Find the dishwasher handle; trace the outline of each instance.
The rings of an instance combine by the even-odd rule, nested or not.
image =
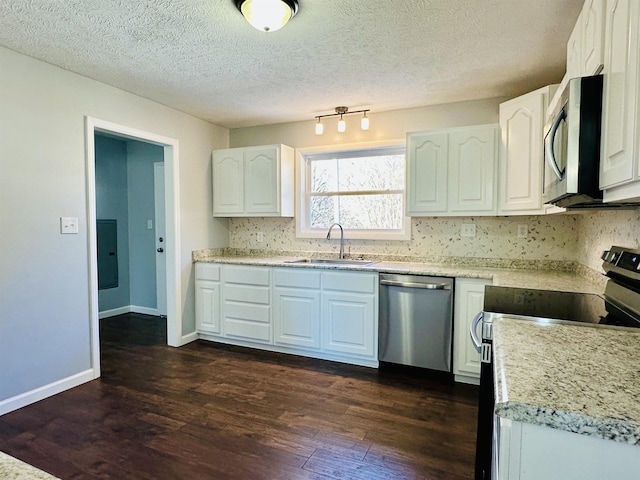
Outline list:
[[[474,347],[479,354],[482,350],[482,342],[477,334],[477,330],[478,324],[482,321],[484,316],[484,312],[479,312],[474,318],[470,324],[469,330],[470,334]]]
[[[415,288],[433,290],[451,290],[451,283],[430,283],[410,282],[402,281],[384,280],[380,280],[380,285],[395,286],[400,287]]]

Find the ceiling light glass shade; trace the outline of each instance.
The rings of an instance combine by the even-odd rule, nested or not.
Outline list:
[[[318,121],[315,126],[315,134],[318,135],[322,135],[324,130],[323,125],[320,121],[320,119],[318,119]]]
[[[284,26],[297,12],[298,8],[298,4],[297,0],[236,0],[236,5],[240,10],[248,22],[255,28],[261,31],[268,32],[273,32],[278,30]]]
[[[344,133],[346,130],[346,124],[345,120],[342,119],[342,116],[338,122],[337,131],[340,133]]]
[[[366,114],[366,112],[365,112],[363,117],[361,120],[361,129],[364,130],[369,130],[369,119]]]

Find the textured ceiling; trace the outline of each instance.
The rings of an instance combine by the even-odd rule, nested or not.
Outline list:
[[[560,80],[564,71],[567,39],[584,0],[301,0],[298,15],[280,31],[266,34],[253,29],[235,8],[233,0],[1,0],[0,5],[0,45],[175,108],[228,128],[312,119],[316,114],[331,113],[337,104],[380,111],[501,96],[513,96]]]

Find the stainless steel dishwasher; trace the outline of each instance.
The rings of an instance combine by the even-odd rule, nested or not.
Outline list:
[[[379,303],[379,361],[384,362],[419,367],[442,371],[451,372],[453,291],[453,278],[410,275],[380,274]]]

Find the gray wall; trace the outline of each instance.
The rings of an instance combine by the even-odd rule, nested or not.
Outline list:
[[[0,304],[0,411],[22,394],[32,394],[35,390],[91,373],[89,282],[85,137],[85,117],[89,116],[179,140],[180,211],[179,224],[180,245],[179,268],[181,295],[178,306],[182,314],[183,335],[195,331],[192,250],[228,246],[228,221],[211,217],[211,149],[228,147],[228,130],[159,104],[0,47]],[[61,216],[79,218],[79,235],[60,235]]]

